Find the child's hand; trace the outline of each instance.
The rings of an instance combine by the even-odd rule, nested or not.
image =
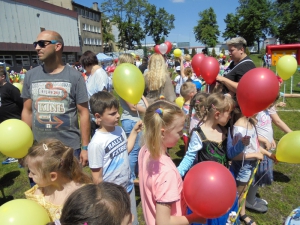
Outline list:
[[[271,148],[271,143],[268,141],[266,141],[265,143],[264,141],[265,147],[266,150],[270,150]]]
[[[250,143],[250,136],[244,136],[241,140],[244,146],[248,146]]]
[[[256,158],[259,160],[263,160],[264,155],[263,154],[259,152],[260,153],[256,153]]]
[[[271,144],[271,149],[274,149],[272,150],[276,149],[276,143],[274,139],[273,140]]]
[[[278,163],[278,161],[275,154],[271,153],[272,154],[268,155],[269,158],[273,160],[276,165]]]
[[[143,122],[141,121],[143,120],[141,120],[137,122],[134,127],[133,130],[138,133],[143,130],[144,126]]]

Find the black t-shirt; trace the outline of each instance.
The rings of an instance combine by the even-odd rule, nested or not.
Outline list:
[[[18,88],[13,85],[9,83],[4,84],[6,85],[0,86],[0,123],[8,119],[21,119],[21,114],[23,107],[23,100],[20,96],[21,94]]]
[[[141,64],[139,67],[139,68],[143,75],[144,72],[147,68],[147,64]]]
[[[252,60],[247,56],[237,64],[235,66],[233,60],[224,72],[223,76],[235,82],[239,82],[243,75],[250,70],[255,68],[255,66]]]
[[[175,65],[174,63],[175,67],[175,68],[179,66],[180,66],[180,62],[179,61],[175,61]]]

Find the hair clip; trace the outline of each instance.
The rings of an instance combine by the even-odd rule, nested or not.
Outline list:
[[[88,225],[87,221],[86,223],[85,221],[84,225]]]
[[[215,104],[211,104],[211,107],[216,110],[217,108],[213,105]]]
[[[165,96],[164,95],[160,95],[159,98],[160,100],[164,100],[165,98]]]
[[[163,115],[163,109],[161,108],[159,108],[154,111],[160,115]]]
[[[54,221],[55,225],[61,225],[60,221],[61,220],[57,219]]]
[[[47,145],[45,144],[43,144],[43,147],[46,152],[48,149]]]
[[[200,101],[198,100],[196,100],[195,103],[200,103]]]

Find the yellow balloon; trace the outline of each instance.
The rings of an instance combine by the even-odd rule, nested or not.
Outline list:
[[[22,94],[22,90],[23,86],[21,83],[13,83],[13,85],[19,89]]]
[[[135,65],[128,63],[123,63],[119,65],[118,65],[115,70],[113,74],[113,78],[112,79],[114,88],[119,96],[126,101],[133,104],[137,104],[140,100],[143,94],[145,87],[145,83],[144,78],[140,70]]]
[[[4,204],[0,207],[0,224],[3,225],[40,225],[44,225],[50,222],[50,219],[45,208],[44,208],[40,205],[34,201],[26,199],[15,199],[17,200],[12,200]]]
[[[221,52],[219,56],[222,58],[224,56],[223,52],[222,54]]]
[[[132,52],[131,54],[135,59],[136,55],[136,54]]]
[[[7,71],[11,68],[7,66],[6,68],[6,72]]]
[[[276,155],[277,160],[282,162],[293,163],[300,163],[300,131],[293,131],[283,136],[280,140],[277,146]]]
[[[32,132],[30,128],[26,123],[21,120],[15,119],[8,119],[10,120],[6,120],[0,124],[0,152],[9,157],[16,158],[22,158],[27,155],[29,148],[32,146],[33,142],[33,136]]]
[[[297,68],[297,62],[295,58],[293,56],[289,55],[284,55],[286,56],[281,57],[278,61],[276,65],[276,69],[278,73],[278,74],[283,80],[287,80],[288,79],[296,72]]]
[[[176,98],[175,102],[181,109],[184,103],[184,98],[180,96],[181,97]]]
[[[180,49],[175,49],[173,52],[173,53],[175,57],[179,57],[183,54],[182,53]]]

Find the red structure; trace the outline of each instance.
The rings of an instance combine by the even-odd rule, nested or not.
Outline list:
[[[295,54],[298,65],[300,65],[300,44],[283,44],[281,45],[267,45],[266,48],[266,53],[272,56],[272,64],[276,66],[276,62],[280,59],[279,58],[285,55],[290,55]]]

